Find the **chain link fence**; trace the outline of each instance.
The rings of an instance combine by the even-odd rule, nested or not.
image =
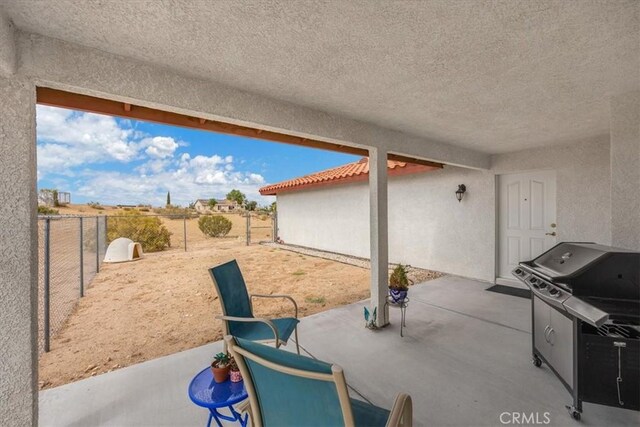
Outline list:
[[[38,216],[39,256],[39,352],[49,352],[51,339],[60,331],[100,269],[109,243],[120,236],[141,243],[144,253],[161,252],[171,250],[194,250],[209,248],[221,240],[204,235],[199,226],[200,215],[194,214],[171,215],[167,214],[143,214],[133,212],[123,215],[95,216]],[[247,245],[275,241],[277,228],[275,214],[253,213],[215,214],[226,218],[233,224],[224,239],[237,239],[245,241]]]
[[[39,351],[49,351],[51,336],[55,335],[62,327],[93,278],[99,270],[106,248],[106,240],[104,234],[106,227],[106,216],[90,217],[73,217],[47,216],[38,218],[39,255]]]

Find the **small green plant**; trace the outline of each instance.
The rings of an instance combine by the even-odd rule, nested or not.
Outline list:
[[[210,365],[215,368],[224,368],[230,365],[231,361],[231,360],[230,356],[226,353],[222,352],[215,354],[212,364]]]
[[[199,229],[206,235],[210,237],[223,237],[227,235],[231,230],[232,226],[232,222],[228,219],[222,216],[218,215],[207,215],[199,218],[198,223]]]
[[[100,210],[103,209],[103,208],[99,202],[97,202],[91,201],[87,203],[88,206],[92,208]]]
[[[407,272],[407,267],[399,263],[394,269],[390,277],[389,282],[389,288],[397,290],[408,290],[411,281],[408,279]]]
[[[301,270],[298,270],[294,272],[293,271],[292,275],[297,276],[301,276],[306,274],[305,272]]]
[[[326,298],[322,296],[318,297],[307,297],[306,296],[305,301],[312,304],[319,304],[324,305],[326,302]]]
[[[37,208],[37,213],[40,215],[58,215],[59,213],[60,212],[56,209],[50,208],[47,206],[43,206],[39,205]]]

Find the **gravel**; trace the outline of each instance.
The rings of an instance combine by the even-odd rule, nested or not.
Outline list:
[[[370,261],[369,259],[346,255],[304,247],[286,244],[270,242],[260,243],[269,247],[276,248],[314,257],[326,259],[366,269],[370,269]],[[408,278],[415,284],[424,282],[445,276],[445,274],[440,272],[414,267],[406,264]],[[389,263],[389,270],[392,271],[398,264]]]

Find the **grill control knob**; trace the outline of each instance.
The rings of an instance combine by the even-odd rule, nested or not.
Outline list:
[[[530,279],[530,281],[533,285],[534,284],[538,282],[538,279],[534,277]]]
[[[543,289],[547,287],[547,284],[543,282],[541,282],[539,286],[540,289]]]
[[[515,272],[515,274],[520,275],[522,274],[522,270],[520,269],[516,269]]]
[[[553,288],[549,290],[549,292],[551,296],[558,297],[559,295],[559,291],[557,289]]]

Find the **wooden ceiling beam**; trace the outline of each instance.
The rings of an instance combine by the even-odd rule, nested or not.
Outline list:
[[[133,106],[129,104],[110,100],[43,87],[37,87],[37,103],[44,105],[73,109],[88,112],[176,126],[197,129],[270,141],[338,152],[367,157],[368,150],[356,147],[352,147],[275,132],[200,118],[196,118],[181,114],[159,110],[141,106]],[[428,166],[442,167],[442,164],[389,153],[388,159]]]

